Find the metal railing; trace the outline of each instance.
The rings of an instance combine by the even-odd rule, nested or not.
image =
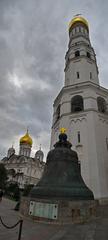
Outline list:
[[[3,221],[0,215],[0,221],[5,228],[9,229],[13,229],[14,228],[19,224],[19,231],[18,236],[18,240],[21,240],[21,236],[22,230],[23,220],[22,219],[18,221],[18,222],[11,226],[6,225]]]

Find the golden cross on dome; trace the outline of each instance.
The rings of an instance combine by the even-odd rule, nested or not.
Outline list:
[[[27,126],[27,130],[26,134],[30,133],[29,132],[29,126]]]
[[[61,128],[60,131],[62,134],[66,132],[67,129],[65,128]]]
[[[73,16],[75,17],[83,15],[81,14],[77,14],[75,15]]]

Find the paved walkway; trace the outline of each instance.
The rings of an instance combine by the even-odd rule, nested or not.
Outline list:
[[[108,217],[104,217],[106,218],[99,218],[96,220],[92,222],[85,224],[68,225],[60,226],[58,225],[40,224],[27,219],[24,219],[23,227],[22,236],[21,240],[108,240]],[[15,205],[15,203],[9,200],[5,199],[4,198],[1,204],[0,202],[0,215],[5,223],[10,226],[16,223],[20,218],[18,212],[17,212],[13,210]],[[9,230],[3,227],[1,223],[0,224],[0,240],[17,240],[18,238],[18,227],[15,228],[11,230]]]

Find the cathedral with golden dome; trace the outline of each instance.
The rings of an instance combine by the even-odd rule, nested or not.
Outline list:
[[[30,135],[29,136],[28,128],[26,134],[22,137],[20,138],[19,143],[19,152],[18,156],[15,152],[15,150],[12,145],[12,147],[8,149],[7,156],[2,159],[2,162],[5,166],[8,171],[8,181],[11,182],[17,182],[21,190],[22,189],[23,189],[26,184],[31,184],[36,185],[39,180],[40,179],[44,169],[45,163],[43,160],[44,156],[44,154],[41,148],[37,151],[36,152],[34,157],[35,158],[31,157],[31,153],[33,141]]]

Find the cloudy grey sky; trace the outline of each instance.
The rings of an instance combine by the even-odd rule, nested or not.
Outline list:
[[[19,138],[24,135],[24,134],[28,125],[31,137],[32,135],[33,141],[33,148],[32,157],[39,146],[41,142],[42,148],[45,153],[49,150],[53,105],[53,101],[56,96],[63,85],[64,81],[64,59],[68,43],[68,23],[75,14],[80,13],[88,20],[90,28],[90,36],[92,44],[96,52],[99,69],[99,75],[101,86],[108,87],[108,37],[108,4],[107,0],[54,0],[0,0],[0,158],[6,154],[9,147],[14,143],[17,153],[19,148]]]

